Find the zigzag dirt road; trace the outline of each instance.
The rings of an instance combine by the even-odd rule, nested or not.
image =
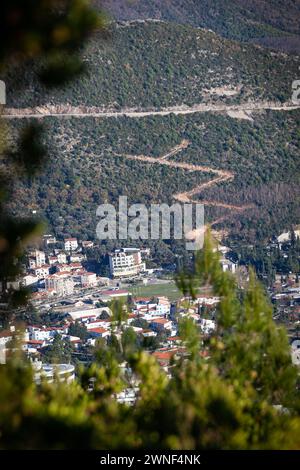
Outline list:
[[[180,144],[176,146],[167,153],[157,158],[143,155],[114,154],[115,157],[125,158],[129,160],[133,160],[156,165],[163,165],[175,168],[196,172],[207,173],[211,173],[216,175],[216,177],[207,182],[199,184],[191,190],[186,192],[174,194],[173,198],[181,203],[193,203],[200,202],[193,199],[194,196],[199,195],[206,189],[215,185],[235,179],[235,174],[229,171],[212,168],[207,166],[193,165],[188,163],[171,161],[167,159],[174,156],[188,147],[190,142],[184,139]],[[230,210],[234,212],[241,212],[256,207],[252,204],[238,206],[212,200],[200,200],[204,205],[209,206],[219,207]],[[211,227],[220,223],[224,220],[225,216],[213,221],[209,224]]]
[[[76,107],[69,105],[45,105],[40,107],[19,109],[13,108],[3,108],[0,113],[1,118],[7,119],[22,118],[42,118],[49,117],[66,118],[70,117],[83,118],[87,117],[104,118],[118,118],[126,116],[132,118],[142,118],[150,116],[185,115],[199,113],[225,113],[232,118],[252,120],[252,114],[268,110],[289,112],[293,110],[300,109],[300,105],[290,102],[283,103],[279,102],[275,102],[260,101],[258,102],[247,102],[239,104],[230,105],[222,104],[196,104],[190,107],[183,105],[158,109],[143,109],[127,108],[119,110],[114,110],[95,107],[80,106]],[[227,171],[205,166],[194,165],[186,163],[170,161],[169,159],[185,149],[189,145],[189,141],[183,140],[180,144],[176,146],[163,156],[157,158],[141,155],[128,155],[114,154],[116,156],[151,164],[166,165],[173,168],[180,168],[189,171],[215,174],[216,177],[207,182],[198,185],[189,191],[172,195],[174,199],[182,203],[200,202],[193,199],[196,195],[200,195],[203,191],[215,185],[235,179],[234,173]],[[234,212],[242,212],[254,207],[254,204],[242,205],[238,206],[218,201],[210,200],[201,200],[204,205],[224,208]],[[216,225],[224,220],[225,215],[211,222],[210,226]]]

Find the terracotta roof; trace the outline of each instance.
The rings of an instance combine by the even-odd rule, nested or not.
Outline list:
[[[7,337],[11,337],[13,336],[13,332],[9,330],[2,330],[4,331],[0,331],[0,337],[3,338]]]
[[[108,332],[108,330],[100,327],[98,328],[93,328],[88,330],[89,332],[102,333]]]
[[[164,318],[156,318],[152,320],[151,323],[165,324],[170,322],[171,321]]]
[[[177,351],[175,350],[173,351],[155,351],[152,355],[157,358],[156,359],[165,361],[169,361],[174,355]]]

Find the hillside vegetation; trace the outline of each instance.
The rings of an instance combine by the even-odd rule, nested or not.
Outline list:
[[[21,107],[60,103],[65,104],[89,106],[101,106],[116,109],[127,107],[151,108],[208,102],[240,103],[250,100],[288,101],[291,97],[291,84],[298,76],[299,57],[271,52],[260,47],[226,40],[211,32],[186,26],[151,21],[146,23],[118,24],[112,25],[105,43],[96,36],[83,53],[84,60],[88,68],[88,73],[61,91],[46,92],[34,79],[33,72],[16,75],[13,70],[6,81],[8,93],[7,102],[8,106]],[[17,85],[21,83],[28,88],[28,93],[18,93]]]
[[[85,238],[94,238],[97,221],[95,213],[98,205],[104,202],[118,203],[118,195],[127,195],[130,203],[143,202],[148,205],[159,202],[173,203],[175,195],[188,192],[215,178],[218,171],[227,172],[231,177],[212,184],[193,198],[200,201],[213,201],[238,207],[250,206],[247,210],[235,210],[210,204],[206,205],[206,221],[211,222],[223,216],[221,227],[231,230],[232,237],[249,241],[261,240],[300,221],[299,206],[299,172],[297,167],[299,134],[299,111],[260,111],[245,115],[233,114],[234,118],[221,113],[201,113],[182,116],[168,115],[132,119],[128,117],[117,118],[75,117],[64,118],[44,117],[47,127],[47,138],[50,149],[49,163],[43,174],[34,182],[16,185],[15,198],[10,205],[12,211],[27,216],[34,210],[49,223],[49,229],[59,236],[76,235]],[[112,25],[109,38],[103,46],[95,37],[84,53],[90,73],[61,92],[45,93],[41,86],[32,82],[32,73],[22,77],[31,93],[13,94],[11,84],[20,81],[20,75],[8,84],[8,105],[18,107],[44,105],[96,106],[115,110],[127,108],[159,109],[164,106],[224,103],[233,105],[251,100],[258,103],[267,100],[286,102],[291,99],[291,84],[298,72],[299,58],[271,52],[252,45],[243,45],[220,38],[215,33],[184,26],[154,22],[138,23]],[[184,140],[189,140],[189,147],[172,157],[172,161],[209,167],[212,171],[197,171],[129,159],[127,155],[136,156],[142,155],[159,158]],[[25,124],[21,119],[12,122],[16,129]]]
[[[299,52],[300,48],[299,26],[300,4],[299,0],[222,0],[163,0],[95,0],[95,4],[102,5],[118,20],[129,20],[153,18],[210,29],[225,37],[242,41],[267,42],[270,46]]]
[[[118,195],[127,195],[129,204],[142,201],[149,207],[150,203],[165,202],[174,202],[174,194],[190,190],[202,182],[211,180],[215,175],[129,160],[125,155],[145,155],[158,158],[185,139],[189,140],[190,145],[170,160],[205,166],[232,172],[235,179],[215,185],[194,197],[199,200],[214,200],[236,205],[253,204],[253,208],[240,213],[217,207],[205,207],[207,222],[221,216],[227,216],[221,226],[231,229],[233,236],[250,241],[261,239],[294,223],[300,223],[299,204],[299,174],[298,170],[299,110],[286,113],[271,111],[253,115],[253,121],[237,120],[224,115],[207,113],[188,116],[170,116],[139,119],[121,118],[117,119],[79,118],[45,118],[47,123],[47,137],[52,147],[49,164],[42,175],[35,182],[17,186],[11,209],[24,215],[34,209],[49,221],[51,229],[60,236],[72,234],[90,238],[95,236],[97,220],[95,213],[98,204],[105,202],[118,203]],[[15,125],[24,125],[20,119]]]

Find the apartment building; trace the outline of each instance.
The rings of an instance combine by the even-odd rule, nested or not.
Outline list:
[[[117,278],[134,276],[145,270],[145,264],[142,260],[141,251],[136,248],[123,248],[121,249],[117,249],[112,253],[109,256],[110,273],[112,277]]]
[[[37,267],[33,269],[33,272],[34,276],[38,277],[38,279],[42,279],[49,275],[49,265],[42,265],[44,266]]]
[[[31,252],[29,256],[28,263],[30,269],[33,269],[37,267],[40,267],[46,264],[46,256],[44,252],[40,250],[35,250]]]
[[[64,240],[64,247],[65,251],[71,252],[69,251],[75,251],[78,247],[78,243],[77,238],[68,238]]]
[[[50,291],[51,290],[55,291],[57,295],[61,296],[65,295],[69,295],[73,294],[74,290],[74,282],[69,272],[59,272],[52,275],[47,276],[45,280],[45,286],[46,290]]]
[[[97,285],[97,282],[96,273],[88,272],[83,272],[80,277],[80,279],[82,287],[93,287]]]

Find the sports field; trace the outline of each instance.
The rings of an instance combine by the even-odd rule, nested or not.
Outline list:
[[[174,281],[169,282],[160,284],[136,285],[129,288],[131,292],[134,297],[145,297],[160,296],[164,296],[168,297],[172,302],[182,297],[182,293],[178,289]]]

